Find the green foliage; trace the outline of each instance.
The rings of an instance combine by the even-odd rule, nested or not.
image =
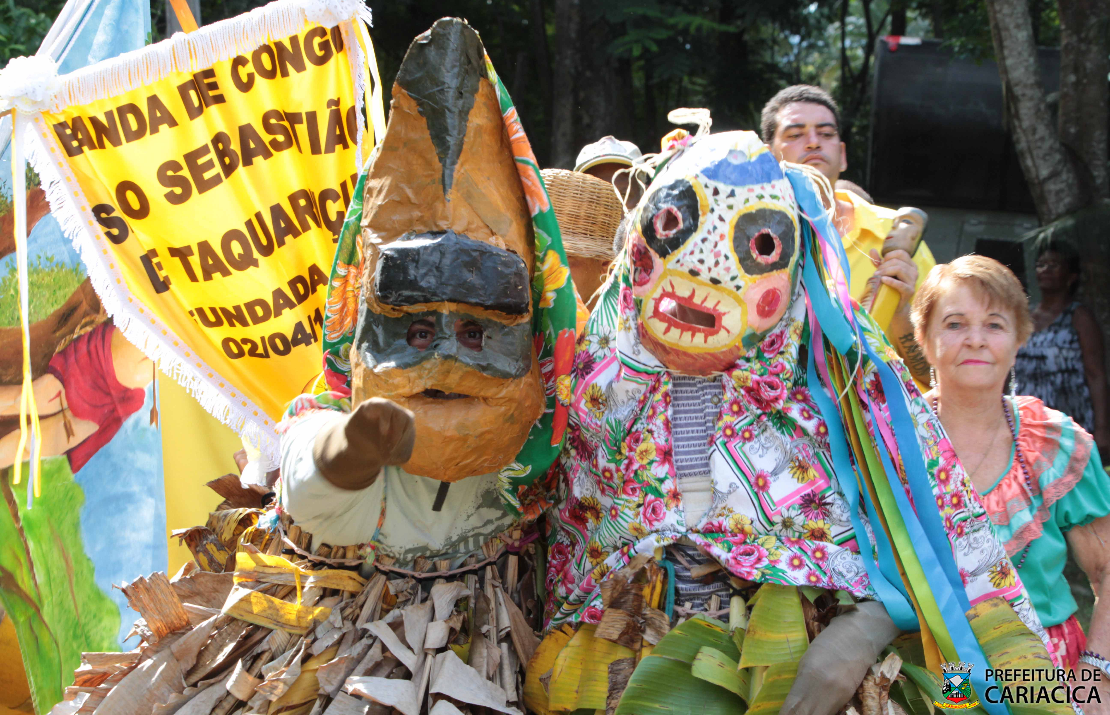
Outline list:
[[[970,625],[983,650],[991,668],[1019,677],[1013,680],[1002,678],[1000,684],[1036,687],[1043,684],[1032,679],[1024,680],[1020,677],[1037,669],[1049,669],[1053,667],[1048,654],[1039,638],[1030,631],[1004,599],[996,597],[979,603],[967,613]],[[1068,715],[1073,709],[1065,703],[1038,703],[1035,708],[1011,708],[1015,715],[1034,712],[1046,715]]]
[[[12,469],[0,470],[0,558],[0,604],[11,617],[16,629],[37,713],[44,713],[62,699],[63,689],[72,682],[73,671],[80,665],[81,652],[118,651],[116,637],[120,624],[119,608],[95,584],[92,564],[83,550],[79,516],[84,497],[80,486],[75,483],[66,457],[55,457],[42,460],[42,491],[29,510],[24,496],[27,479],[26,464],[21,485],[12,485]]]
[[[707,646],[700,649],[691,666],[691,674],[696,678],[719,686],[745,699],[750,687],[750,670],[739,670],[737,661],[715,649]]]
[[[677,106],[705,106],[712,110],[715,130],[758,129],[760,110],[768,98],[785,85],[802,82],[819,83],[820,78],[809,67],[805,57],[810,47],[809,38],[821,33],[828,20],[832,1],[763,3],[752,0],[678,0],[664,3],[653,0],[605,0],[596,11],[611,28],[615,38],[608,49],[614,56],[629,59],[636,101],[631,109],[636,115],[634,125],[643,128],[636,140],[647,150],[655,150],[660,136],[671,129],[665,120],[666,112]]]
[[[744,647],[740,660],[740,667],[769,666],[781,663],[797,663],[808,648],[809,641],[797,587],[766,583],[759,589],[759,598],[753,605],[744,640]]]
[[[30,321],[33,323],[46,317],[62,305],[85,279],[85,272],[81,266],[70,267],[60,263],[52,256],[39,256],[36,261],[28,266],[29,307]],[[20,326],[18,279],[18,274],[14,261],[8,273],[0,277],[0,327]]]
[[[981,61],[994,60],[994,52],[986,4],[980,0],[919,0],[923,10],[934,2],[933,28],[935,36],[943,38],[945,45],[959,56]],[[1039,46],[1058,46],[1060,38],[1060,24],[1056,0],[1029,0],[1029,10],[1033,21],[1034,39]]]
[[[726,624],[700,614],[678,625],[665,636],[637,666],[617,707],[616,715],[666,715],[678,712],[705,713],[747,713],[751,715],[773,715],[779,712],[797,675],[798,661],[809,645],[797,588],[767,583],[761,586],[752,600],[752,610],[747,631],[738,628],[730,632]]]
[[[676,712],[700,713],[704,715],[732,715],[745,712],[743,701],[733,688],[722,684],[724,674],[720,667],[725,661],[735,663],[740,655],[730,638],[725,624],[699,614],[672,629],[637,666],[616,709],[616,715],[672,715]],[[715,657],[718,672],[709,677],[708,660]]]
[[[777,663],[768,667],[763,676],[763,682],[746,715],[776,715],[781,709],[797,676],[798,665],[797,661]]]
[[[43,38],[49,30],[57,11],[52,12],[54,3],[47,3],[35,1],[17,3],[13,0],[0,0],[0,66],[6,65],[12,57],[31,55],[36,52]]]
[[[41,185],[41,179],[28,162],[25,169],[25,182],[26,190],[28,191]],[[10,212],[12,208],[12,203],[9,196],[5,192],[5,190],[0,190],[0,218]]]
[[[579,43],[575,50],[579,63],[594,71],[578,95],[571,134],[576,145],[595,140],[599,134],[614,133],[634,141],[645,151],[656,151],[660,137],[672,128],[664,117],[677,106],[709,107],[716,130],[759,129],[760,109],[776,91],[793,83],[814,84],[831,91],[843,107],[842,135],[848,146],[848,178],[862,183],[867,161],[873,62],[868,59],[876,39],[889,32],[892,0],[597,0],[572,5],[578,9]],[[541,166],[551,165],[551,138],[555,134],[552,84],[561,71],[556,59],[562,38],[556,34],[557,0],[401,0],[373,4],[375,27],[371,29],[384,85],[390,87],[409,43],[440,17],[451,15],[465,18],[481,33],[486,49],[512,96]],[[979,0],[907,0],[907,35],[940,38],[958,54],[988,61],[993,55],[985,5]],[[34,52],[64,0],[0,0],[0,63],[14,55]],[[1029,0],[1036,39],[1040,45],[1055,45],[1059,39],[1057,0]],[[236,16],[264,4],[266,0],[200,0],[200,20],[205,24]],[[165,37],[166,0],[151,0],[153,41]],[[604,93],[606,101],[587,107],[580,93]],[[592,84],[603,73],[595,66],[608,63],[608,81]]]

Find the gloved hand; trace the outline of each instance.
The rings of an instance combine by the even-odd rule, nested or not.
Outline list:
[[[835,617],[813,641],[800,661],[797,677],[780,711],[780,715],[833,715],[851,698],[882,651],[900,632],[881,603],[876,601],[863,601],[853,610]]]
[[[362,402],[348,415],[331,423],[316,436],[313,449],[313,456],[316,467],[330,483],[343,489],[354,490],[365,488],[373,483],[383,466],[403,464],[410,459],[415,439],[414,413],[385,398],[371,398]]]

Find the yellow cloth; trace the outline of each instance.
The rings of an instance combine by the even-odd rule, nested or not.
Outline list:
[[[582,335],[589,317],[590,313],[584,302],[578,292],[577,287],[574,287],[574,294],[576,302],[576,335]]]
[[[0,609],[0,715],[23,715],[33,712],[29,687],[27,681],[12,619]]]
[[[205,524],[211,511],[223,500],[205,484],[227,473],[239,473],[232,455],[243,446],[235,433],[212,416],[177,382],[159,372],[157,376],[159,395],[159,412],[161,424],[167,537],[168,541],[168,572],[171,576],[193,557],[188,548],[171,535],[174,530]]]
[[[361,128],[357,16],[329,29],[306,21],[292,35],[270,12],[231,21],[226,34],[238,41],[270,22],[273,41],[227,49],[230,58],[184,72],[150,54],[154,47],[126,56],[128,64],[115,70],[121,76],[144,74],[144,81],[130,91],[112,93],[113,81],[59,79],[68,105],[34,115],[31,123],[50,165],[61,200],[53,206],[80,251],[94,286],[127,337],[170,374],[190,387],[202,405],[229,425],[260,436],[269,454],[276,457],[275,426],[286,404],[320,373],[323,316],[336,239],[357,178],[359,142],[373,143],[373,134]]]
[[[869,281],[876,269],[870,257],[870,251],[874,249],[881,252],[883,241],[890,232],[896,211],[869,203],[854,193],[846,191],[836,191],[836,198],[853,204],[854,210],[853,229],[842,237],[850,268],[850,294],[862,306],[866,306],[871,298]],[[922,241],[913,259],[918,268],[918,277],[915,289],[919,288],[936,261],[927,244]]]

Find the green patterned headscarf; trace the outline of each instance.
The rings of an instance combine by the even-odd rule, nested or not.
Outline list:
[[[514,461],[500,471],[500,493],[506,509],[515,515],[533,519],[544,508],[543,489],[528,489],[545,474],[559,453],[567,422],[571,386],[570,373],[574,354],[576,303],[558,224],[535,158],[508,93],[486,55],[485,60],[488,79],[495,88],[523,190],[533,221],[535,240],[535,257],[531,288],[533,311],[532,326],[534,350],[541,369],[547,404]],[[346,396],[350,395],[350,356],[359,307],[363,262],[360,234],[363,211],[363,194],[369,164],[361,172],[341,230],[331,274],[324,325],[324,376],[328,389]]]

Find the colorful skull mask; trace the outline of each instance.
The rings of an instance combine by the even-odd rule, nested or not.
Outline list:
[[[373,396],[388,398],[415,412],[417,436],[411,460],[402,466],[408,472],[449,482],[498,470],[513,460],[544,407],[545,396],[533,347],[531,279],[535,259],[533,226],[496,93],[487,75],[484,50],[476,32],[460,19],[442,19],[412,43],[397,74],[388,129],[366,174],[362,225],[364,266],[361,307],[352,350],[353,397],[357,401]]]
[[[729,132],[700,138],[670,160],[657,174],[631,219],[627,242],[633,292],[639,303],[639,331],[641,343],[670,370],[704,376],[725,369],[764,338],[786,312],[798,275],[801,237],[792,187],[766,146],[752,132]]]

